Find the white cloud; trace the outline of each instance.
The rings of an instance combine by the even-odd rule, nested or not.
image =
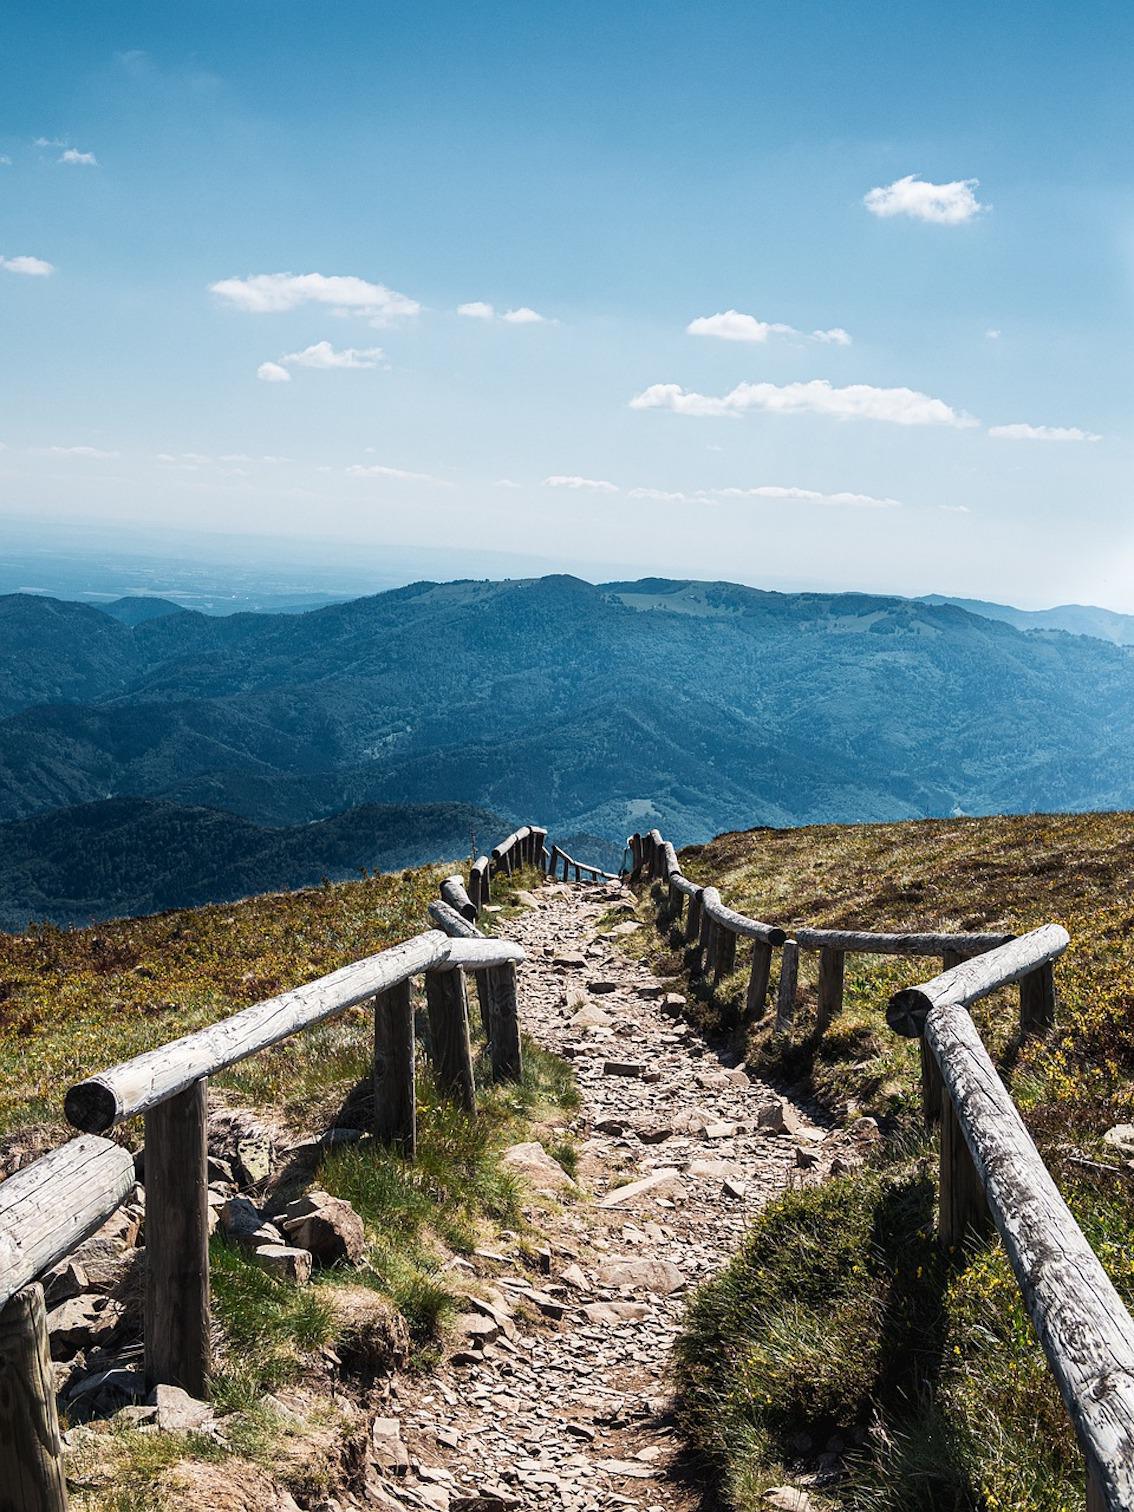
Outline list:
[[[631,499],[658,502],[687,503],[695,502],[706,497],[704,493],[689,495],[680,491],[665,490],[651,487],[636,487],[629,490],[627,496]]]
[[[62,139],[50,139],[41,136],[33,140],[33,146],[40,148],[47,148],[64,147],[68,144]]]
[[[418,302],[383,285],[352,276],[310,274],[270,273],[221,280],[209,286],[211,291],[241,310],[255,314],[288,312],[308,303],[326,305],[353,315],[367,315],[380,324],[400,316],[416,316],[422,308]]]
[[[1056,427],[1044,425],[1037,426],[1024,423],[990,426],[988,432],[990,437],[1009,440],[1030,440],[1052,442],[1097,442],[1102,439],[1101,435],[1083,430],[1077,427]]]
[[[0,154],[0,166],[12,166],[12,158],[6,154]]]
[[[411,471],[377,464],[371,465],[355,464],[347,467],[346,471],[349,476],[360,477],[381,477],[401,481],[421,482],[442,487],[454,486],[448,481],[426,473]]]
[[[457,306],[457,314],[464,317],[488,321],[494,320],[495,314],[494,307],[489,303],[481,301],[470,301]]]
[[[980,181],[974,178],[935,185],[910,174],[887,186],[872,188],[864,197],[863,203],[872,214],[881,218],[889,218],[901,215],[933,223],[952,225],[967,222],[990,207],[979,203],[975,193]]]
[[[495,480],[494,487],[512,490],[516,490],[521,488],[520,484],[509,478],[500,478]]]
[[[630,400],[630,407],[637,410],[666,409],[682,415],[698,417],[737,416],[751,410],[778,413],[814,413],[841,419],[872,419],[903,425],[945,425],[960,428],[975,427],[979,422],[962,411],[957,411],[943,401],[905,387],[881,388],[861,384],[835,387],[826,379],[780,385],[769,383],[742,383],[720,398],[685,390],[677,384],[654,384]]]
[[[46,449],[50,454],[67,455],[92,460],[107,460],[117,458],[120,454],[116,451],[103,450],[87,445],[77,445],[69,446],[53,445]]]
[[[606,494],[619,493],[618,485],[608,481],[592,479],[575,475],[550,475],[543,480],[543,485],[548,487],[590,491]]]
[[[529,307],[523,306],[505,311],[501,317],[504,322],[514,324],[527,324],[548,323],[547,318]]]
[[[752,315],[731,309],[709,316],[696,317],[686,327],[687,334],[713,337],[727,341],[764,344],[773,334],[844,346],[852,344],[849,334],[841,328],[814,331],[808,336],[790,325],[779,322],[765,322]]]
[[[51,275],[55,270],[54,265],[47,261],[33,256],[21,255],[10,258],[0,257],[0,268],[13,273],[28,276],[45,277]]]
[[[1002,334],[999,328],[987,328],[984,333],[986,339],[993,341],[999,340]]]
[[[286,368],[275,362],[265,361],[258,366],[255,376],[261,381],[271,383],[287,383],[291,381],[291,375]]]
[[[887,497],[878,497],[847,491],[828,493],[791,486],[762,485],[748,488],[715,488],[708,491],[715,497],[722,499],[753,498],[796,501],[814,503],[829,507],[844,507],[878,509],[902,508],[901,501]]]
[[[193,468],[211,463],[213,459],[209,455],[192,452],[178,454],[158,453],[156,459],[161,463],[168,465]]]
[[[97,166],[97,158],[93,152],[83,152],[73,148],[66,148],[57,161],[64,164],[88,166]]]
[[[382,349],[377,347],[364,349],[348,348],[336,350],[329,341],[322,340],[300,351],[281,356],[279,364],[286,367],[298,366],[322,370],[339,369],[373,369],[384,355]]]

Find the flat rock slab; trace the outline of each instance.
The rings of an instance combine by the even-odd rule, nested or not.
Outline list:
[[[501,1157],[502,1164],[522,1177],[537,1189],[556,1191],[561,1191],[573,1186],[572,1179],[566,1171],[544,1148],[539,1142],[524,1142],[510,1147],[504,1151]]]
[[[615,1258],[602,1262],[596,1272],[596,1281],[601,1286],[615,1289],[640,1290],[666,1297],[685,1286],[685,1278],[681,1270],[670,1261],[638,1258]]]
[[[603,1208],[610,1208],[622,1205],[653,1194],[657,1195],[665,1188],[679,1182],[680,1172],[674,1168],[660,1168],[643,1177],[608,1192],[601,1200],[598,1205]]]

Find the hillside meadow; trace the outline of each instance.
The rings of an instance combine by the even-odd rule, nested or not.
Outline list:
[[[713,992],[691,985],[691,1008],[708,1028],[743,1036],[750,1067],[814,1097],[836,1118],[876,1117],[886,1138],[864,1168],[817,1188],[804,1188],[767,1207],[729,1267],[692,1299],[677,1358],[684,1429],[738,1512],[759,1507],[763,1490],[790,1477],[810,1483],[816,1506],[859,1512],[1064,1512],[1082,1505],[1084,1468],[1070,1426],[997,1242],[963,1256],[942,1254],[935,1239],[936,1149],[921,1123],[916,1044],[890,1032],[883,1013],[891,991],[940,970],[938,963],[849,956],[844,1011],[817,1044],[813,1031],[817,957],[802,957],[800,1003],[791,1033],[777,1036],[769,1020],[736,1029],[744,984],[743,969]],[[1048,1036],[1020,1042],[1015,992],[978,1003],[973,1014],[1062,1192],[1126,1301],[1134,1304],[1134,1163],[1101,1139],[1107,1128],[1134,1120],[1134,814],[1096,813],[731,833],[681,854],[685,874],[718,887],[726,903],[773,923],[882,930],[1024,930],[1054,919],[1068,927],[1073,943],[1055,969],[1060,1011]],[[824,1454],[851,1447],[854,1469],[846,1479],[824,1479]],[[671,936],[665,958],[680,969],[683,951]]]
[[[424,1049],[419,1050],[417,1081],[418,1151],[414,1164],[367,1139],[325,1152],[310,1179],[351,1203],[364,1221],[368,1244],[361,1264],[318,1272],[311,1287],[297,1289],[257,1268],[245,1250],[214,1236],[210,1260],[216,1365],[211,1400],[226,1421],[223,1441],[201,1433],[153,1436],[115,1423],[83,1440],[69,1466],[77,1512],[141,1512],[200,1504],[182,1482],[225,1460],[222,1473],[268,1493],[283,1486],[307,1505],[333,1492],[358,1441],[360,1414],[374,1377],[399,1364],[422,1370],[436,1357],[449,1316],[459,1309],[463,1288],[447,1262],[510,1229],[520,1263],[534,1255],[536,1235],[530,1195],[499,1156],[508,1144],[539,1137],[569,1166],[575,1151],[563,1128],[578,1100],[569,1066],[526,1040],[522,1082],[493,1084],[474,1011],[478,1114],[474,1121],[438,1093]],[[75,1080],[405,939],[428,927],[427,907],[449,867],[423,869],[70,930],[45,925],[0,937],[0,1173],[7,1173],[74,1134],[61,1117],[64,1090]],[[373,1050],[372,1013],[365,1003],[238,1064],[210,1082],[210,1104],[251,1109],[273,1131],[277,1152],[344,1122],[367,1123]],[[135,1151],[143,1142],[140,1118],[123,1124],[115,1135]],[[327,1353],[344,1362],[337,1378],[326,1366]],[[514,886],[535,885],[535,876],[516,873]],[[507,909],[511,895],[503,882],[495,892]]]

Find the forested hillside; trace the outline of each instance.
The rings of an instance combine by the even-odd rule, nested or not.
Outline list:
[[[220,619],[183,611],[127,625],[97,610],[30,596],[0,600],[4,632],[18,653],[5,660],[0,689],[0,817],[14,819],[116,795],[153,796],[230,810],[258,823],[295,824],[363,803],[467,802],[508,814],[536,813],[554,828],[620,838],[649,819],[686,842],[736,824],[891,819],[957,812],[1115,807],[1134,802],[1134,775],[1124,752],[1134,732],[1134,663],[1123,649],[1081,636],[1025,633],[954,607],[861,595],[783,595],[729,585],[649,580],[596,587],[566,576],[535,581],[422,584],[300,615],[237,615]]]

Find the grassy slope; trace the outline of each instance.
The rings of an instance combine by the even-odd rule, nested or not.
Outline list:
[[[424,1364],[456,1298],[445,1258],[498,1236],[501,1226],[519,1231],[521,1256],[533,1247],[525,1232],[525,1193],[497,1158],[504,1145],[553,1131],[576,1101],[570,1067],[527,1043],[523,1084],[492,1086],[478,1058],[479,1116],[474,1123],[438,1096],[424,1058],[418,1061],[418,1161],[413,1165],[367,1141],[327,1153],[316,1176],[320,1184],[352,1201],[367,1225],[368,1250],[360,1267],[321,1275],[309,1289],[297,1290],[272,1280],[220,1239],[212,1242],[213,1303],[219,1350],[213,1400],[229,1416],[223,1445],[199,1435],[148,1438],[130,1430],[96,1434],[80,1453],[74,1469],[86,1488],[76,1504],[93,1512],[126,1512],[175,1505],[169,1478],[178,1462],[233,1458],[260,1464],[298,1495],[316,1495],[331,1488],[356,1422],[347,1422],[332,1401],[322,1345],[348,1359],[361,1297],[373,1297],[373,1328],[396,1354],[408,1335],[418,1366]],[[63,1089],[75,1079],[420,932],[441,870],[423,870],[70,931],[49,927],[0,938],[0,1130],[7,1132],[8,1162],[69,1137],[60,1113]],[[363,1006],[271,1048],[214,1080],[215,1097],[262,1110],[274,1124],[297,1135],[330,1127],[348,1099],[355,1113],[365,1102],[372,1052],[371,1012]],[[281,1419],[266,1392],[303,1393],[303,1426]],[[141,1142],[140,1121],[119,1131],[132,1148]]]
[[[791,1196],[766,1211],[731,1266],[693,1301],[681,1352],[687,1430],[714,1462],[734,1507],[748,1508],[789,1469],[821,1466],[824,1446],[859,1445],[855,1472],[825,1493],[838,1508],[1013,1509],[1046,1512],[1082,1505],[1082,1463],[1002,1253],[993,1244],[964,1267],[941,1257],[932,1238],[935,1163],[918,1128],[916,1049],[887,1030],[883,1008],[891,990],[939,967],[859,957],[848,960],[846,1010],[819,1045],[811,1039],[815,960],[805,958],[803,1004],[791,1036],[777,1037],[766,1023],[749,1032],[749,1062],[811,1089],[837,1113],[873,1112],[891,1134],[879,1168]],[[1098,1138],[1109,1126],[1134,1116],[1134,913],[1129,884],[1134,871],[1134,814],[1087,814],[733,833],[683,855],[687,874],[717,884],[726,902],[774,922],[887,928],[1024,929],[1052,919],[1067,925],[1073,946],[1057,969],[1060,1023],[1047,1039],[1017,1044],[1015,995],[1003,994],[978,1007],[981,1028],[1059,1185],[1127,1300],[1134,1301],[1134,1184],[1126,1173],[1092,1173],[1069,1158],[1075,1149],[1113,1165],[1115,1156]],[[744,985],[740,972],[698,1010],[728,1022]]]

